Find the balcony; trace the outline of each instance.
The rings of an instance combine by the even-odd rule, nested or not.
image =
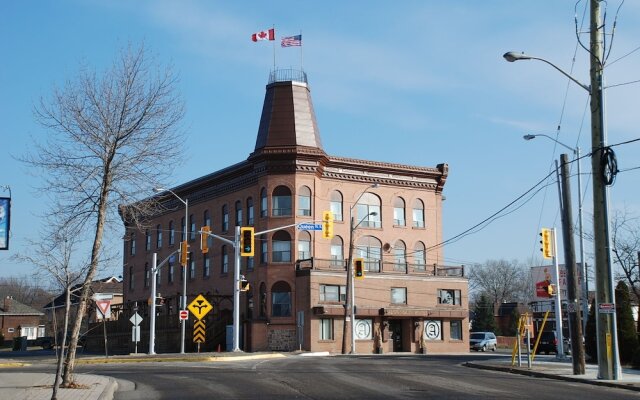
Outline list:
[[[464,270],[464,266],[446,266],[434,264],[430,265],[421,264],[401,263],[390,261],[389,262],[377,260],[365,260],[365,271],[369,274],[405,274],[415,276],[448,277],[456,278],[465,277]],[[346,261],[342,262],[338,262],[334,259],[324,259],[312,257],[312,258],[302,259],[296,260],[296,271],[306,270],[323,271],[345,271]]]

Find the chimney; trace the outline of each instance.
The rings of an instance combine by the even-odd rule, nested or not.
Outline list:
[[[6,298],[4,300],[4,311],[6,312],[10,312],[12,308],[13,298],[12,296],[6,296]]]

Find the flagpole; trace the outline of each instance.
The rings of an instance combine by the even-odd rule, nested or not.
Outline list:
[[[300,45],[300,49],[301,65],[301,69],[304,73],[303,60],[303,54],[302,47],[303,49],[302,42],[302,32],[300,29],[300,36],[301,40]]]
[[[275,25],[272,25],[272,29],[274,30],[273,51],[273,69],[275,75],[276,67],[276,55],[275,44],[276,40],[275,33]]]

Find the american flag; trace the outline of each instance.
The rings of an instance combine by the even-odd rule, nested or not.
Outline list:
[[[301,46],[302,44],[302,35],[294,35],[296,36],[283,37],[281,41],[281,47]]]

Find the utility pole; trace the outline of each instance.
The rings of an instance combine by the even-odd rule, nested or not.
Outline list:
[[[561,213],[562,218],[566,276],[567,276],[567,310],[569,318],[571,341],[573,375],[585,375],[585,364],[584,349],[582,339],[582,326],[580,317],[578,276],[576,267],[574,235],[571,196],[569,177],[568,158],[567,154],[561,154],[561,163],[562,195]],[[560,343],[559,346],[564,345]]]
[[[603,47],[604,25],[601,24],[600,0],[590,0],[590,72],[591,84],[590,88],[592,147],[593,204],[596,297],[596,316],[598,359],[598,378],[605,380],[619,380],[621,376],[618,353],[618,345],[615,313],[601,312],[600,306],[605,305],[602,310],[615,309],[614,289],[612,275],[611,244],[608,211],[608,188],[605,181],[606,163],[603,156],[606,146],[606,135],[604,121],[603,75],[604,62]]]

